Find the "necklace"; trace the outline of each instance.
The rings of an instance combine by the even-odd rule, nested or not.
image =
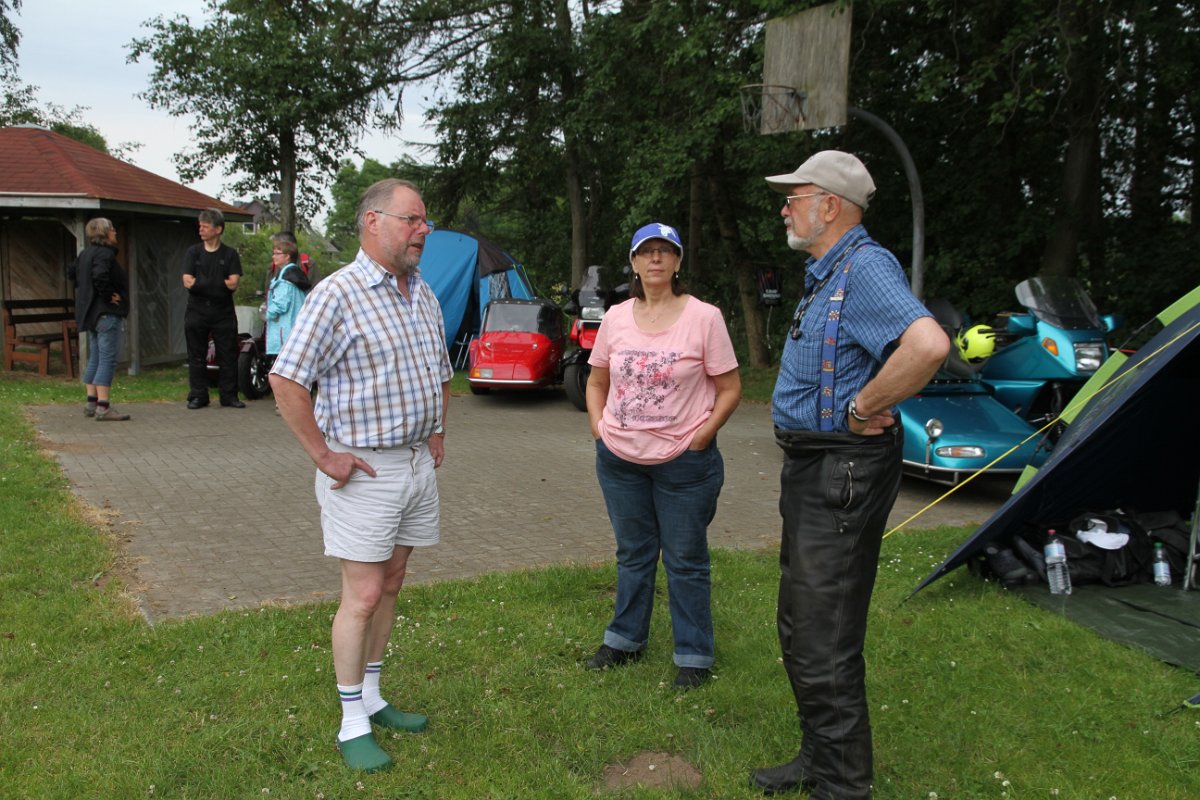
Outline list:
[[[642,301],[642,313],[646,318],[648,323],[655,324],[663,312],[668,307],[665,305],[659,308],[657,312],[651,314],[648,304],[644,301]]]

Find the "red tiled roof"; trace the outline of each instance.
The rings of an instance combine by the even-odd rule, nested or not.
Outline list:
[[[222,212],[245,216],[243,210],[101,152],[87,145],[43,128],[19,126],[0,128],[0,193],[38,195],[71,195],[106,200],[188,209],[219,208]]]

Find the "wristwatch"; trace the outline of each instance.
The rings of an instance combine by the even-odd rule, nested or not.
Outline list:
[[[440,423],[436,425],[436,426],[432,432],[432,435],[438,435],[445,436],[445,431],[444,426]]]
[[[862,417],[857,413],[856,398],[852,398],[849,402],[848,407],[848,414],[854,419],[865,424],[870,421],[870,417]]]

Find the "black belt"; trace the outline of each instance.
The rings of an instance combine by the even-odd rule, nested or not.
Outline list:
[[[790,452],[800,452],[823,451],[844,448],[860,448],[864,446],[886,446],[894,444],[901,428],[897,423],[878,435],[868,436],[845,432],[828,432],[796,431],[774,428],[775,442],[784,450]]]

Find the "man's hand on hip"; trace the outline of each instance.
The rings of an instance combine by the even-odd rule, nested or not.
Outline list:
[[[376,477],[376,472],[372,466],[362,459],[350,453],[331,451],[317,463],[318,468],[336,482],[330,488],[337,490],[345,486],[350,480],[356,468],[361,470],[373,478]]]
[[[863,422],[852,416],[847,417],[849,431],[856,434],[870,436],[882,434],[889,427],[895,424],[894,416],[890,408],[880,412],[871,414],[867,421]]]

